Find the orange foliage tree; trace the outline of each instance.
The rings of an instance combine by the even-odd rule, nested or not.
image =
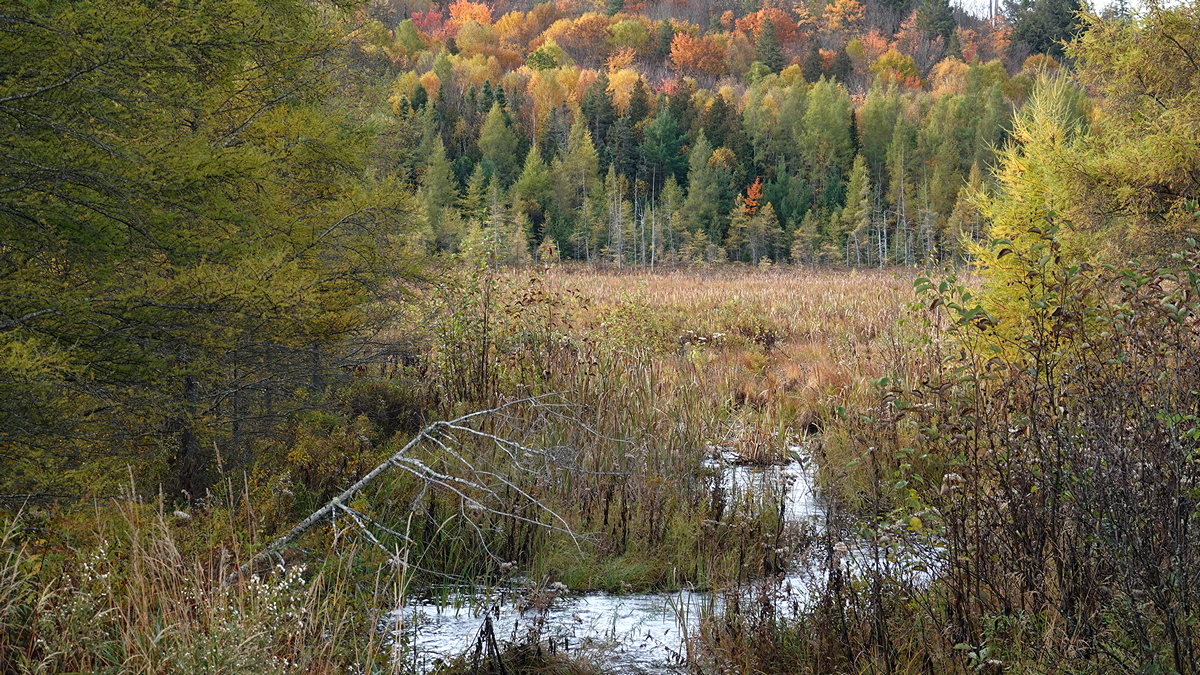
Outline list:
[[[859,40],[862,46],[864,59],[869,63],[873,62],[894,47],[893,41],[881,31],[877,28],[872,28],[867,34],[862,36]]]
[[[676,69],[685,73],[719,75],[725,70],[724,47],[711,36],[696,37],[685,33],[678,33],[674,37],[671,44],[670,57]]]
[[[841,34],[852,34],[857,32],[860,28],[865,15],[865,8],[862,3],[857,0],[835,0],[824,8],[825,27],[832,33]]]
[[[612,22],[610,18],[604,15],[595,13],[587,13],[575,19],[559,19],[543,32],[542,39],[552,39],[574,59],[582,63],[597,65],[603,62],[608,52],[608,28]]]
[[[754,183],[748,187],[743,203],[744,212],[748,216],[753,216],[757,212],[762,200],[763,195],[762,190],[762,180],[760,176],[756,178]]]
[[[485,26],[492,25],[492,9],[488,4],[466,0],[457,0],[449,6],[450,17],[449,22],[455,31],[459,29],[464,25],[472,21]]]
[[[774,25],[777,38],[784,44],[788,44],[794,40],[798,31],[798,26],[789,13],[777,8],[764,8],[736,20],[736,30],[757,37],[765,19],[769,18]]]
[[[445,14],[442,10],[431,9],[423,12],[415,12],[411,14],[411,19],[419,31],[427,35],[439,37],[444,37],[445,23]]]

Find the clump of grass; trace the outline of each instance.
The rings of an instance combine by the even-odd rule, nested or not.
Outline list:
[[[389,639],[374,619],[389,594],[379,589],[361,589],[345,564],[282,567],[247,578],[237,578],[234,552],[222,546],[203,556],[186,553],[189,529],[207,527],[198,517],[172,513],[130,500],[97,515],[93,522],[101,527],[88,542],[71,547],[31,538],[18,517],[5,523],[5,560],[0,572],[0,657],[4,672],[83,672],[160,673],[167,672],[300,673],[344,672],[348,668],[386,666],[390,660]]]

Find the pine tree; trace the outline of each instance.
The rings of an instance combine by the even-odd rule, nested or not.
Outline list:
[[[427,163],[420,176],[419,183],[429,227],[432,233],[436,250],[441,251],[452,250],[457,244],[457,234],[443,227],[443,212],[448,208],[453,208],[458,198],[457,184],[440,137],[435,137],[431,154]]]
[[[1076,37],[1079,33],[1081,25],[1080,13],[1083,8],[1080,0],[1034,0],[1026,6],[1022,3],[1011,3],[1009,14],[1013,20],[1013,37],[1026,43],[1033,52],[1048,54],[1057,57],[1064,56],[1063,45]]]
[[[602,143],[607,139],[609,126],[613,123],[616,115],[616,110],[609,87],[609,81],[606,71],[601,71],[600,75],[592,85],[585,91],[581,105],[581,111],[588,124],[588,128],[594,141]],[[607,166],[607,160],[602,157],[602,163]]]
[[[478,144],[485,173],[492,178],[497,187],[507,186],[513,179],[516,168],[515,156],[518,145],[518,140],[507,120],[500,102],[496,101],[491,107],[480,133]]]
[[[755,46],[755,56],[757,61],[763,64],[774,73],[780,72],[786,63],[782,48],[782,44],[778,38],[774,22],[769,18],[764,18],[760,27]]]
[[[800,264],[815,267],[818,261],[820,240],[819,233],[819,219],[814,211],[809,210],[805,215],[801,224],[794,233],[790,253],[791,261],[795,264]]]
[[[894,261],[906,265],[915,264],[915,216],[918,205],[916,180],[919,176],[919,156],[916,150],[916,132],[906,120],[900,118],[895,127],[892,141],[888,151],[887,163],[890,182],[888,193],[889,202],[895,225],[891,256]]]
[[[481,164],[477,164],[470,176],[465,190],[460,199],[459,208],[464,218],[470,221],[480,223],[484,222],[487,212],[489,188],[489,181]]]
[[[512,187],[513,210],[527,218],[530,228],[531,241],[539,241],[543,239],[546,211],[552,192],[551,176],[536,146],[531,146],[526,158],[522,172]]]
[[[684,177],[688,158],[680,152],[686,139],[668,108],[663,107],[653,121],[644,128],[644,140],[640,149],[644,166],[644,172],[651,185],[651,190],[658,190],[669,177],[677,181]]]
[[[588,197],[600,189],[599,162],[586,122],[579,116],[572,126],[568,138],[566,152],[553,162],[554,212],[559,223],[570,223],[570,231],[563,231],[558,234],[561,248],[569,241],[574,257],[590,259],[591,253],[589,226],[590,213],[588,207]]]
[[[844,238],[845,256],[848,265],[865,265],[866,251],[871,223],[871,192],[870,176],[865,158],[861,153],[856,156],[850,175],[846,204],[841,213],[839,236]]]
[[[941,38],[948,42],[957,25],[949,0],[921,0],[920,4],[916,13],[916,26],[923,36],[928,39]]]
[[[703,131],[701,131],[692,146],[689,156],[687,196],[683,205],[683,213],[689,232],[704,232],[710,242],[720,244],[723,238],[722,224],[719,217],[720,187],[717,183],[716,173],[709,163],[712,153],[712,149]]]
[[[379,292],[399,275],[400,244],[417,228],[400,166],[377,162],[371,129],[355,118],[346,100],[330,99],[340,41],[303,0],[147,3],[95,0],[84,3],[7,3],[4,9],[0,193],[0,493],[101,495],[146,488],[173,502],[202,498],[216,471],[219,451],[231,473],[247,469],[260,439],[272,434],[322,395],[352,360],[363,357],[367,334],[379,327]]]
[[[815,83],[824,75],[824,65],[822,56],[815,44],[806,56],[802,64],[802,73],[806,81],[810,83]]]

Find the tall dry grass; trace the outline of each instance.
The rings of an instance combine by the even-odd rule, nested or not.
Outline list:
[[[49,541],[31,517],[20,515],[4,522],[3,540],[5,556],[0,565],[0,673],[55,673],[74,672],[151,674],[170,673],[326,673],[390,669],[390,637],[379,618],[392,590],[383,578],[368,586],[354,572],[352,550],[343,559],[322,565],[279,567],[244,579],[236,577],[236,553],[225,546],[198,552],[195,528],[221,529],[196,517],[188,520],[155,506],[127,500],[103,506],[93,517],[80,517],[98,529],[76,547]]]
[[[746,463],[785,462],[788,448],[832,426],[850,404],[873,396],[872,380],[906,369],[908,335],[901,319],[912,294],[908,272],[684,271],[650,274],[556,267],[538,271],[481,271],[448,287],[428,292],[408,323],[423,328],[402,338],[415,347],[406,376],[402,367],[391,376],[422,384],[421,399],[446,412],[532,395],[558,393],[572,406],[569,418],[534,417],[509,430],[555,451],[555,463],[521,488],[558,512],[587,537],[583,550],[530,524],[477,523],[434,527],[438,538],[476,530],[496,533],[488,546],[495,559],[477,568],[513,563],[579,587],[620,589],[691,585],[711,587],[780,570],[787,562],[771,552],[781,549],[777,495],[761,495],[749,502],[729,503],[719,474],[704,465],[720,449],[733,450]],[[429,568],[471,568],[458,545],[423,542],[421,558]],[[454,503],[433,497],[423,505],[427,520],[457,512]]]

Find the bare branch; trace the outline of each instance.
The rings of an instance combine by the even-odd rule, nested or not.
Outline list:
[[[273,541],[240,566],[237,577],[244,577],[250,573],[255,563],[286,548],[324,519],[335,516],[340,510],[357,514],[345,504],[385,472],[394,467],[407,471],[429,483],[444,487],[484,512],[511,518],[567,533],[578,546],[578,539],[565,520],[546,505],[542,504],[498,473],[478,470],[466,459],[438,439],[437,435],[451,429],[470,430],[461,423],[482,416],[495,414],[520,404],[536,402],[546,396],[540,396],[517,400],[490,409],[473,412],[448,421],[437,421],[422,429],[403,447],[356,482],[299,523],[288,532]],[[406,456],[424,441],[431,441],[467,467],[470,473],[496,480],[517,491],[521,496],[545,510],[558,524],[546,524],[514,513],[501,511],[488,507],[464,492],[463,487],[486,493],[493,493],[488,487],[464,477],[440,473],[419,460]],[[352,515],[360,529],[364,529],[366,524]]]

